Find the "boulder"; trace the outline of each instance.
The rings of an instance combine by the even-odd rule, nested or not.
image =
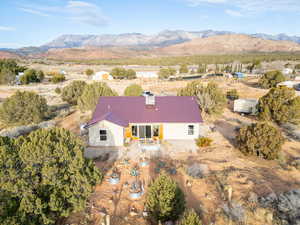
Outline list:
[[[233,221],[239,222],[243,222],[245,217],[245,211],[243,207],[243,206],[238,203],[234,202],[232,202],[230,203],[224,204],[222,208],[227,217]]]
[[[198,179],[204,178],[205,177],[209,175],[210,173],[210,172],[209,168],[207,164],[203,164],[195,163],[194,164],[188,167],[187,170],[187,174],[192,177]]]

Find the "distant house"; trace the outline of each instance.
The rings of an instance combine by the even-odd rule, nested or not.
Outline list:
[[[233,75],[233,77],[238,78],[244,78],[245,76],[245,74],[241,72],[235,72]]]
[[[257,111],[258,100],[256,99],[238,99],[234,101],[234,112],[249,114],[255,114]]]
[[[286,68],[282,70],[282,72],[284,75],[288,75],[293,73],[293,69],[289,68]]]
[[[123,146],[126,139],[127,140],[169,140],[174,139],[189,140],[193,140],[199,136],[202,122],[203,122],[197,102],[195,97],[175,96],[156,96],[124,97],[100,97],[99,102],[96,108],[91,121],[86,125],[89,135],[89,146]]]
[[[276,85],[279,86],[285,86],[289,88],[294,88],[298,87],[298,86],[300,83],[300,81],[286,81],[282,82]]]
[[[101,71],[96,73],[92,76],[92,80],[97,81],[112,80],[113,80],[113,78],[108,72],[104,71]]]
[[[158,73],[154,71],[139,71],[141,72],[136,72],[136,77],[139,78],[158,78]]]

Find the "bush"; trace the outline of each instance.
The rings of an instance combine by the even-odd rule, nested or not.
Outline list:
[[[257,123],[241,128],[237,137],[238,147],[243,154],[248,155],[253,155],[264,159],[271,160],[278,159],[281,151],[282,146],[284,142],[284,139],[280,130],[271,125],[267,123]]]
[[[67,217],[72,213],[84,210],[89,195],[93,192],[93,187],[102,180],[102,176],[91,160],[86,159],[83,155],[84,147],[82,141],[68,131],[60,128],[52,128],[50,129],[42,129],[32,132],[27,136],[14,139],[0,137],[0,195],[1,199],[0,204],[1,213],[0,224],[28,224],[32,225],[49,224],[58,224],[61,219]]]
[[[272,88],[278,86],[276,85],[286,80],[285,76],[279,71],[270,71],[266,73],[260,78],[259,83],[262,88]]]
[[[189,71],[188,66],[186,64],[182,64],[179,70],[180,75],[181,74],[188,73]]]
[[[277,123],[280,124],[288,122],[296,124],[300,124],[300,96],[296,96],[295,90],[282,86],[280,87],[272,88],[267,94],[259,99],[258,110],[258,115],[260,119],[268,121],[272,120]]]
[[[174,69],[170,67],[168,68],[161,68],[158,74],[160,79],[166,79],[170,77],[171,76],[175,75],[177,71]]]
[[[129,86],[125,89],[124,94],[126,96],[141,96],[141,95],[143,92],[143,90],[141,86],[137,84],[133,84]]]
[[[126,70],[125,68],[121,68],[117,67],[117,68],[112,69],[111,74],[115,79],[135,79],[136,77],[136,72],[134,70],[130,69]]]
[[[106,83],[100,82],[94,82],[94,83],[87,85],[84,89],[82,94],[78,99],[78,105],[81,111],[83,112],[87,111],[94,110],[101,96],[117,96],[117,93],[110,88]]]
[[[179,225],[202,225],[202,222],[200,218],[197,214],[194,209],[190,209],[192,210],[187,210],[185,211],[183,216],[179,223]]]
[[[89,76],[93,75],[94,73],[95,72],[91,69],[87,69],[85,72],[86,75]]]
[[[206,86],[204,86],[201,82],[197,81],[194,81],[190,83],[185,87],[180,90],[179,89],[178,96],[196,96],[197,98],[198,103],[203,112],[205,112],[209,114],[217,114],[221,113],[226,105],[226,98],[225,96],[215,83],[210,83]]]
[[[198,66],[197,73],[206,73],[207,69],[207,65],[205,64],[203,65],[201,64]]]
[[[65,81],[66,78],[65,77],[63,74],[54,74],[51,79],[51,82],[55,84],[58,83]]]
[[[213,140],[209,138],[205,137],[201,137],[197,139],[196,140],[196,145],[199,147],[209,147],[211,144]]]
[[[295,69],[298,70],[300,70],[300,64],[296,64],[298,65],[295,65]]]
[[[76,105],[77,103],[78,98],[82,95],[83,91],[87,84],[83,81],[73,81],[72,83],[67,86],[63,88],[62,93],[62,100],[67,102],[72,105]]]
[[[231,100],[235,100],[239,99],[239,95],[237,90],[236,89],[232,89],[232,90],[227,91],[226,95],[227,99]]]
[[[57,94],[61,94],[61,88],[57,87],[55,89],[55,93]]]
[[[38,71],[33,69],[29,69],[24,72],[24,73],[20,78],[20,83],[23,84],[35,83],[42,82],[43,78],[44,80],[44,75],[43,71]]]
[[[23,72],[28,68],[21,66],[19,66],[15,60],[11,59],[0,59],[0,84],[12,84],[15,80],[16,76],[19,72]]]
[[[14,95],[6,99],[3,103],[0,108],[0,120],[6,124],[25,125],[33,123],[38,123],[42,121],[49,116],[49,112],[47,103],[45,98],[38,95],[33,92],[23,92],[17,91]]]
[[[149,212],[151,219],[157,222],[159,221],[164,222],[170,220],[174,221],[178,219],[185,209],[185,200],[184,195],[182,191],[176,183],[176,182],[172,180],[168,175],[162,174],[150,185],[146,198],[145,206]]]

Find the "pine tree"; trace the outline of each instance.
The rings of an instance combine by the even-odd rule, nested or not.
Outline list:
[[[170,220],[174,221],[178,219],[183,212],[185,208],[185,200],[184,195],[182,191],[178,186],[176,182],[172,180],[168,175],[162,174],[152,183],[148,190],[146,198],[145,206],[149,212],[152,219],[157,222],[159,221],[164,222]]]
[[[87,84],[83,81],[73,81],[72,83],[67,86],[63,88],[62,92],[62,96],[61,94],[63,101],[69,102],[68,103],[76,106],[78,98],[82,95],[83,91]]]

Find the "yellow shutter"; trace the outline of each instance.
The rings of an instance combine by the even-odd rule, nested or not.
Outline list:
[[[160,124],[159,131],[159,139],[162,140],[163,140],[163,124]]]

